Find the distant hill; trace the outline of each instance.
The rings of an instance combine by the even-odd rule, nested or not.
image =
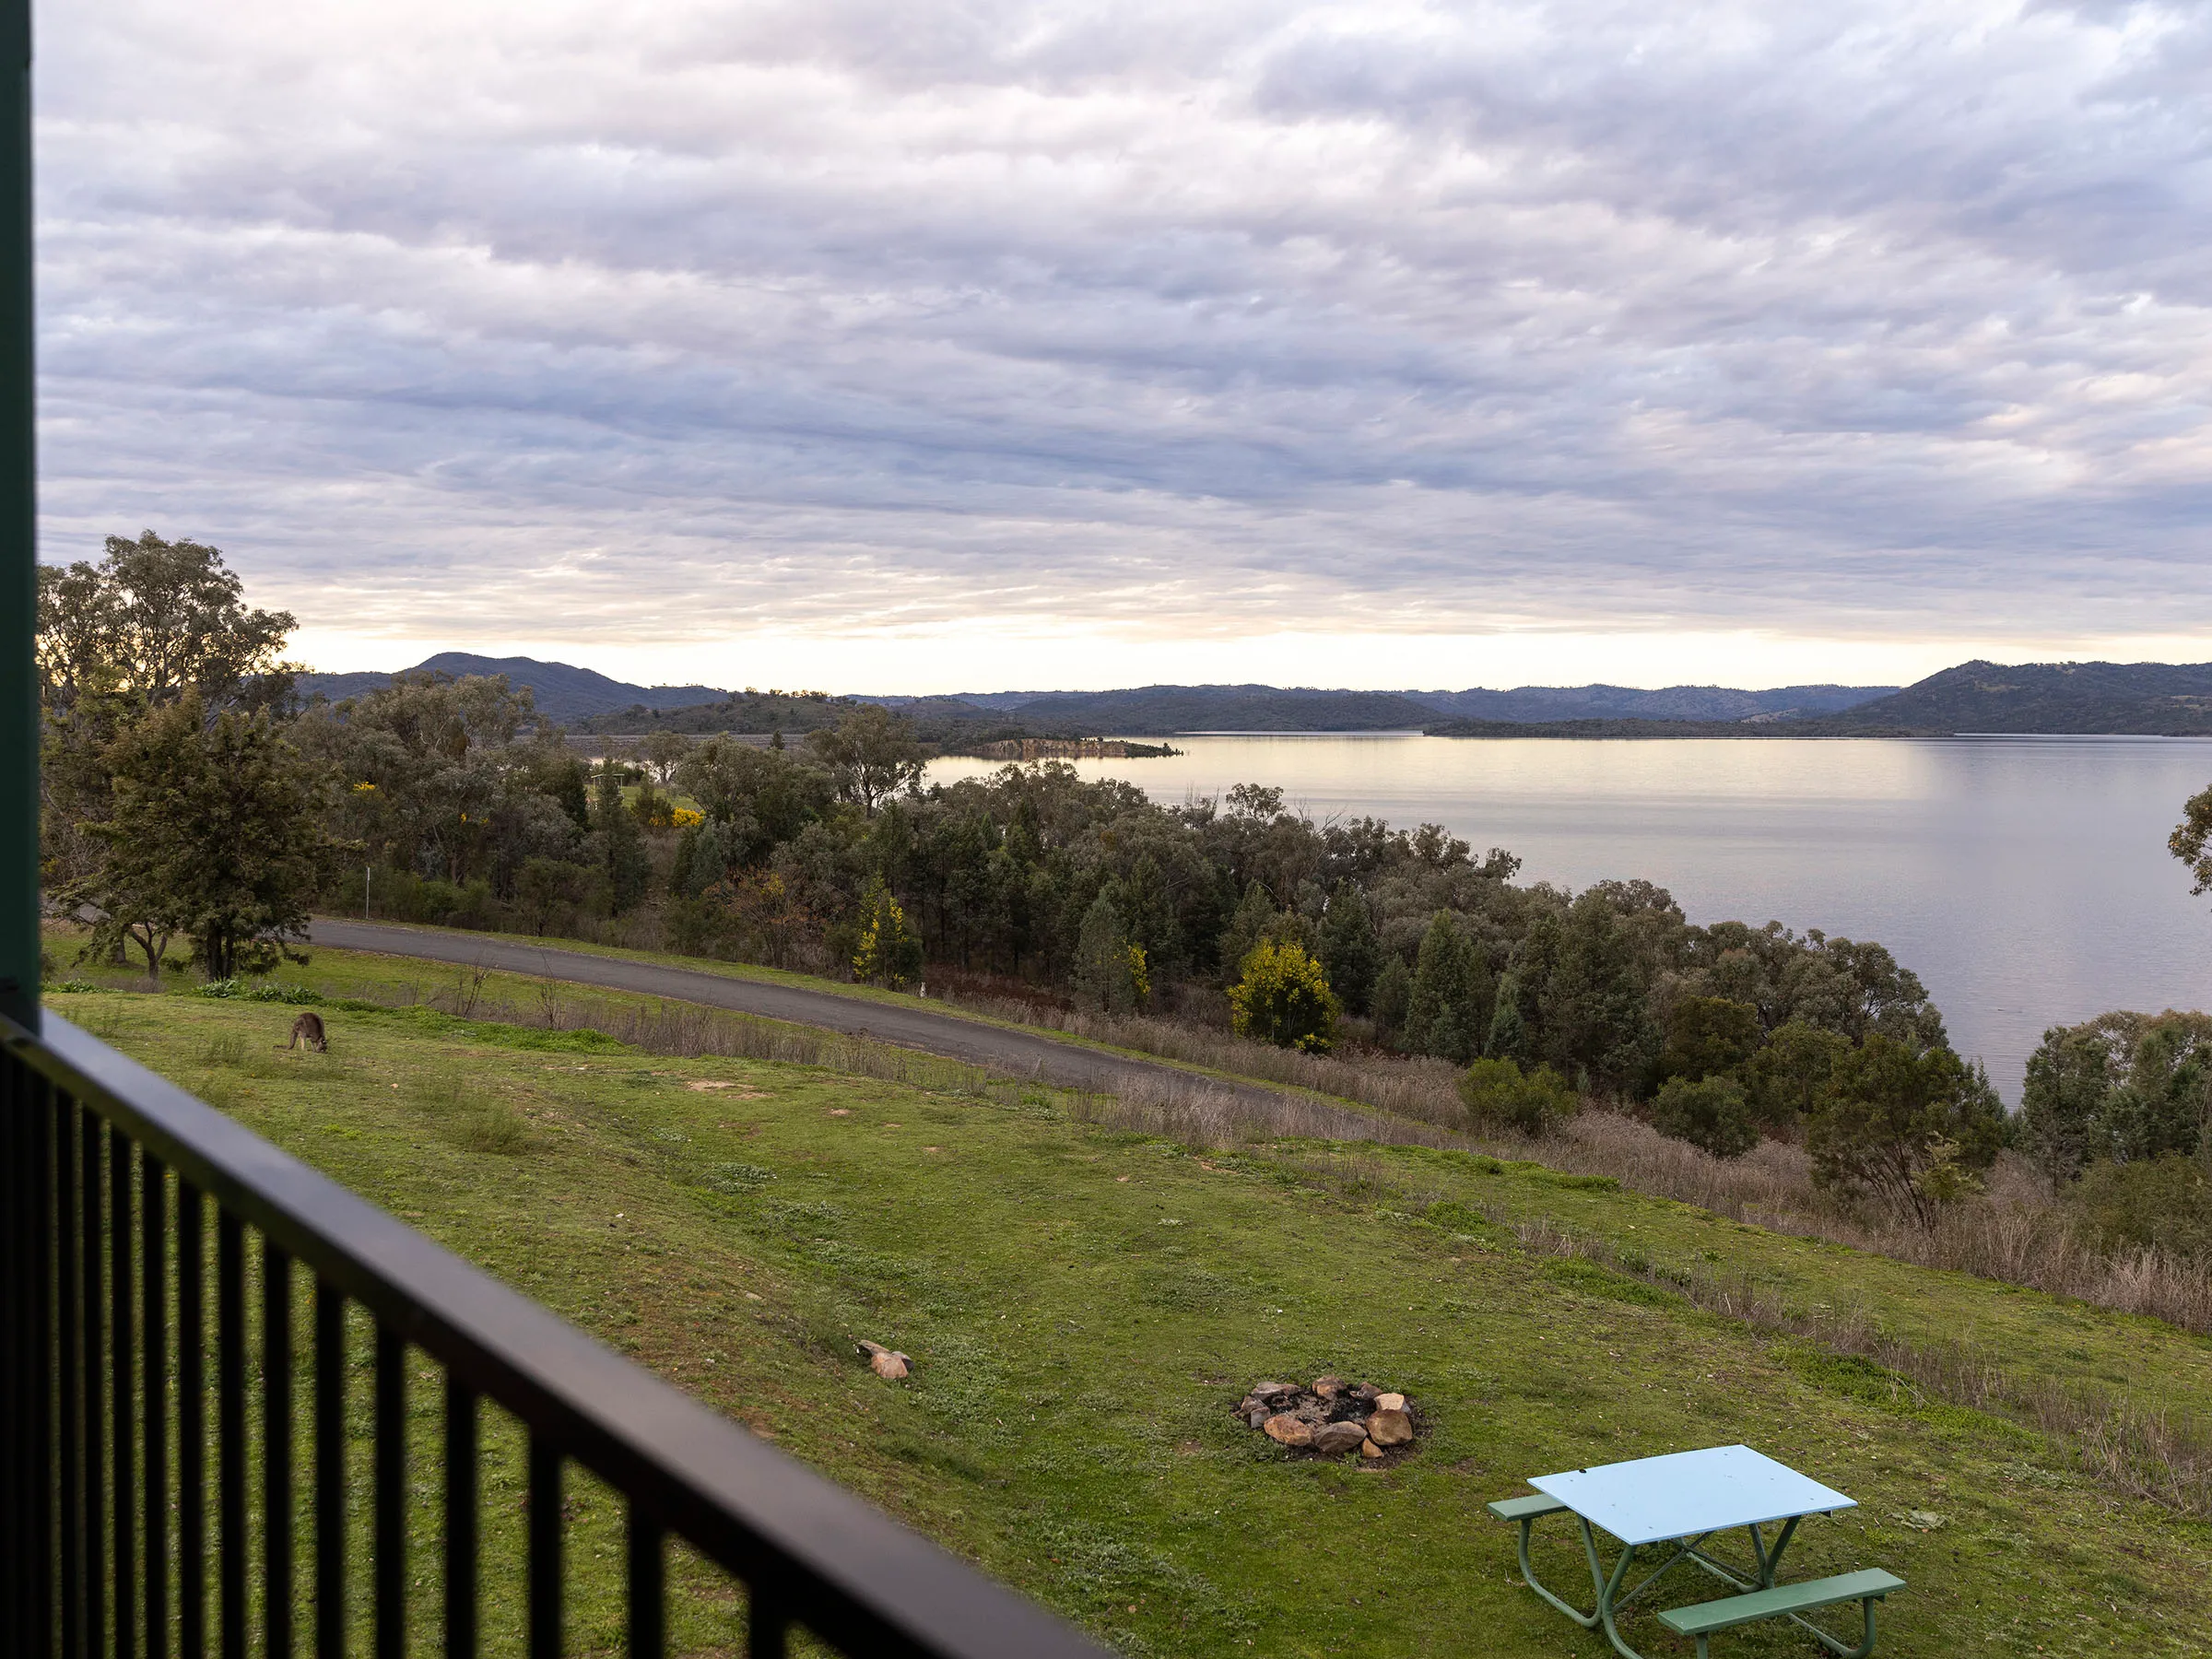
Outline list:
[[[1593,716],[1531,724],[1497,719],[1463,719],[1430,724],[1431,735],[1471,737],[1529,735],[1567,737],[1804,736],[1943,736],[1969,734],[2018,735],[2212,735],[2212,665],[2076,663],[2006,666],[1978,660],[1947,669],[1898,691],[1826,713],[1797,715],[1759,713],[1727,721]]]
[[[539,712],[555,723],[575,725],[590,717],[634,706],[648,709],[674,709],[721,700],[729,694],[705,686],[644,687],[620,682],[588,669],[524,657],[497,658],[451,652],[433,655],[406,672],[434,670],[460,677],[505,675],[512,686],[531,688]],[[387,685],[395,677],[388,673],[356,673],[336,675],[310,674],[300,677],[299,688],[303,699],[322,694],[334,702]]]
[[[1416,730],[1436,720],[1435,709],[1395,693],[1341,690],[1285,689],[1257,685],[1234,686],[1157,686],[1112,691],[1047,693],[1014,704],[1003,712],[1041,734],[1165,735],[1197,731],[1252,731],[1255,732]]]
[[[1878,733],[2212,735],[2212,665],[2065,663],[2005,666],[1976,660],[1941,672],[1901,690],[1818,721],[1786,724],[1801,731],[1812,726],[1839,733]]]
[[[1823,684],[1751,691],[1713,686],[1675,686],[1655,690],[1596,684],[1576,688],[1523,687],[1501,692],[1477,688],[1453,692],[1411,692],[1405,694],[1455,718],[1494,722],[1552,722],[1593,719],[1709,722],[1784,718],[1840,712],[1894,693],[1895,687],[1850,687]]]
[[[1653,690],[1608,685],[1396,692],[1236,685],[1161,685],[1101,691],[995,692],[947,697],[825,698],[726,692],[704,686],[636,686],[566,664],[443,652],[417,666],[455,674],[499,674],[533,689],[539,710],[553,722],[594,734],[628,735],[656,730],[802,733],[832,723],[861,701],[889,705],[913,720],[926,742],[953,746],[1018,736],[1165,735],[1210,731],[1288,732],[1416,730],[1463,736],[1932,735],[1955,733],[2212,735],[2212,665],[2077,663],[2003,666],[1976,660],[1901,688],[1818,684],[1758,690],[1685,685]],[[390,682],[390,674],[302,675],[301,694],[340,700]]]

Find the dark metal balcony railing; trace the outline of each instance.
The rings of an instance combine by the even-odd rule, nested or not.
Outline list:
[[[680,1539],[745,1586],[718,1650],[782,1656],[794,1629],[845,1653],[1050,1659],[1100,1652],[1064,1625],[101,1043],[48,1014],[42,1036],[0,1018],[0,1650],[10,1655],[289,1659],[300,1647],[328,1659],[364,1647],[347,1607],[365,1607],[376,1659],[425,1650],[463,1659],[480,1651],[486,1507],[481,1403],[503,1407],[526,1437],[522,1641],[533,1659],[563,1653],[564,1467],[588,1469],[625,1505],[627,1653],[651,1659],[665,1650],[668,1540]],[[443,1371],[442,1493],[430,1549],[410,1488],[407,1380],[425,1356]],[[367,1539],[349,1539],[349,1328],[371,1323]],[[408,1617],[424,1582],[436,1585],[437,1624]],[[312,1332],[295,1356],[296,1325]]]

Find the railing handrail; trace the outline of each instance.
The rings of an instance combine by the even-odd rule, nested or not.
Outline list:
[[[1098,1659],[1103,1651],[1073,1629],[443,1248],[49,1010],[38,1036],[0,1017],[0,1043],[71,1095],[96,1107],[169,1167],[371,1312],[381,1322],[640,1505],[652,1519],[750,1583],[766,1585],[796,1620],[846,1651],[901,1651],[964,1659]]]

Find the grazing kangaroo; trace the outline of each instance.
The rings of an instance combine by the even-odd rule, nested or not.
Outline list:
[[[311,1011],[301,1013],[294,1022],[289,1043],[276,1046],[288,1049],[297,1048],[303,1043],[318,1053],[327,1052],[327,1040],[324,1023],[318,1015]]]

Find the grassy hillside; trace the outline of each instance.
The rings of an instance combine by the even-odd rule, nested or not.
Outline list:
[[[1481,1508],[1544,1470],[1743,1440],[1859,1498],[1858,1512],[1808,1524],[1794,1555],[1802,1571],[1884,1564],[1912,1583],[1887,1615],[1886,1653],[2200,1652],[2212,1537],[2203,1523],[2131,1494],[2075,1444],[1993,1414],[1935,1404],[1882,1370],[1695,1304],[1722,1278],[1778,1306],[1851,1312],[1907,1339],[1975,1339],[2025,1380],[2137,1389],[2178,1414],[2212,1406],[2212,1347],[2161,1326],[1759,1230],[1535,1167],[1429,1149],[1276,1140],[1212,1155],[1082,1121],[1082,1104],[1013,1084],[932,1089],[766,1061],[657,1056],[586,1035],[465,1021],[420,1008],[333,1010],[330,1054],[277,1053],[290,1007],[99,991],[54,997],[59,1010],[794,1452],[1134,1653],[1420,1654],[1603,1653],[1513,1582],[1512,1539]],[[1354,1375],[1411,1394],[1428,1429],[1417,1453],[1387,1470],[1288,1460],[1229,1414],[1253,1380]],[[579,1639],[603,1648],[612,1638],[612,1506],[581,1494]],[[677,1631],[690,1652],[727,1642],[720,1603],[695,1589]],[[852,1351],[860,1336],[906,1349],[919,1363],[908,1383],[880,1382]],[[1804,1653],[1804,1643],[1759,1632],[1726,1640],[1729,1653]],[[311,979],[392,971],[320,950]],[[1634,1636],[1653,1654],[1685,1652],[1644,1618]]]

